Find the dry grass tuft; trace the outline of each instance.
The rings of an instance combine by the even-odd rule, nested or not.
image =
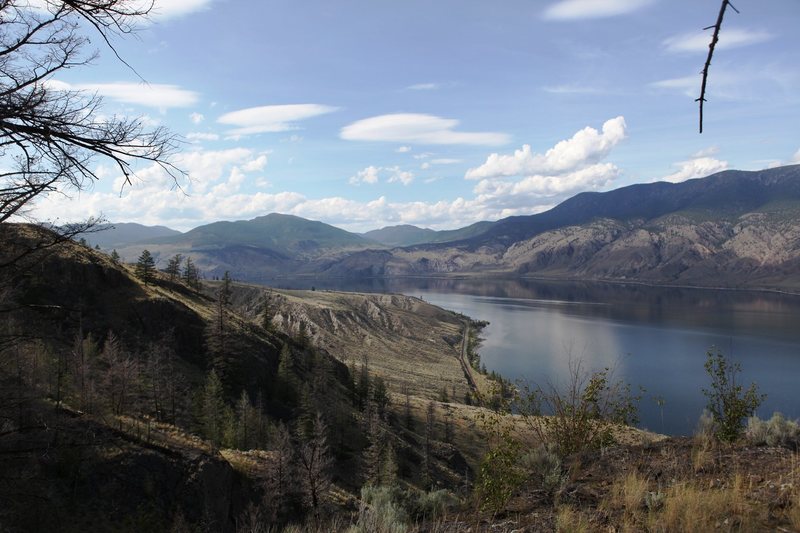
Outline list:
[[[569,506],[563,506],[558,509],[556,520],[556,531],[559,533],[582,533],[590,531],[590,526],[588,518],[584,513]]]

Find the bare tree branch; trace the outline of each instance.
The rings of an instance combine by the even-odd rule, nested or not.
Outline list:
[[[708,74],[712,58],[718,41],[723,20],[727,7],[731,7],[735,12],[740,13],[728,0],[722,0],[717,20],[715,24],[704,28],[704,30],[713,29],[712,39],[709,45],[709,51],[702,73],[702,79],[700,97],[695,100],[699,102],[699,133],[703,133],[703,120],[704,102],[707,101],[705,97],[707,84]]]

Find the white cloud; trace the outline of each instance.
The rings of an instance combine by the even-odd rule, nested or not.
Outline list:
[[[263,170],[267,166],[268,159],[266,154],[260,154],[259,156],[249,161],[245,162],[242,166],[242,170],[246,172],[258,172]]]
[[[436,159],[432,159],[431,162],[432,164],[443,165],[452,164],[456,164],[462,162],[460,159],[446,158],[440,158]]]
[[[713,67],[709,79],[707,98],[734,101],[766,101],[775,102],[780,101],[793,103],[797,101],[797,85],[800,81],[800,71],[793,65],[774,63],[746,63],[733,65],[722,64]],[[693,99],[699,96],[701,81],[700,72],[683,77],[661,80],[650,83],[650,87],[678,92]]]
[[[187,140],[191,142],[214,141],[219,140],[219,135],[214,133],[196,132],[191,132],[186,135]]]
[[[800,163],[800,149],[798,149],[796,153],[794,155],[791,161],[791,163]]]
[[[162,20],[179,17],[191,13],[207,9],[213,0],[156,0],[150,15],[151,17],[157,20]],[[147,5],[146,1],[144,4]]]
[[[598,190],[607,187],[619,174],[619,169],[611,163],[600,163],[571,172],[559,175],[536,175],[528,176],[519,181],[497,180],[483,179],[475,186],[474,190],[485,203],[501,205],[505,207],[512,206],[517,207],[539,203],[539,198],[563,195],[577,191]]]
[[[391,174],[387,181],[390,183],[401,183],[406,186],[413,182],[414,178],[414,174],[409,171],[404,171],[396,166],[385,169],[391,172]]]
[[[719,146],[710,146],[700,150],[691,155],[690,159],[709,157],[713,156],[719,153]]]
[[[83,90],[96,93],[100,95],[123,103],[139,105],[164,110],[176,107],[187,107],[195,104],[199,99],[198,93],[181,88],[175,85],[165,84],[154,84],[119,82],[107,83],[65,85],[74,90]]]
[[[340,137],[346,140],[398,142],[402,143],[446,145],[453,144],[476,145],[500,145],[508,143],[510,138],[507,134],[494,132],[461,132],[453,130],[458,126],[459,121],[426,114],[412,114],[401,113],[376,116],[357,121],[342,128]]]
[[[573,84],[561,84],[563,85],[545,86],[541,89],[548,93],[557,94],[592,94],[600,92],[599,88],[592,86]]]
[[[204,117],[205,118],[203,114],[196,112],[194,112],[190,114],[190,118],[193,123],[197,125],[204,121]]]
[[[604,122],[601,133],[592,127],[587,127],[577,132],[569,140],[562,140],[544,154],[533,153],[529,144],[509,155],[491,154],[482,166],[468,170],[465,177],[469,179],[479,179],[537,174],[550,174],[568,172],[596,162],[608,155],[612,148],[625,138],[626,128],[624,117],[620,116]]]
[[[674,183],[682,182],[691,179],[705,177],[728,168],[728,163],[711,157],[703,156],[692,158],[688,160],[679,162],[674,164],[679,170],[658,180]]]
[[[412,150],[410,146],[399,146],[395,151],[395,152],[400,153],[406,153],[411,151]]]
[[[727,49],[764,42],[773,38],[771,33],[764,31],[724,27],[720,34],[717,49]],[[707,53],[711,39],[711,32],[696,32],[677,35],[669,37],[663,41],[663,45],[668,52],[699,52]]]
[[[424,162],[420,165],[420,169],[425,170],[429,169],[431,167],[431,163],[429,162]]]
[[[317,104],[292,104],[288,105],[271,105],[247,108],[227,113],[218,118],[217,122],[236,127],[228,132],[231,136],[237,136],[271,132],[281,132],[296,129],[296,122],[336,111],[338,108],[330,106]]]
[[[408,86],[407,89],[412,90],[435,90],[440,88],[440,84],[436,83],[421,83]]]
[[[349,178],[349,183],[353,185],[358,185],[362,183],[370,184],[374,184],[378,183],[379,179],[378,175],[380,168],[373,166],[369,166],[358,172],[356,175]]]
[[[652,4],[656,0],[562,0],[551,5],[544,11],[543,18],[551,20],[570,20],[608,17],[627,14]]]

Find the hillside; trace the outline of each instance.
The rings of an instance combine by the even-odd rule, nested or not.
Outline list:
[[[148,226],[135,223],[109,223],[95,226],[91,232],[77,235],[76,238],[84,238],[91,247],[98,246],[102,249],[107,250],[123,247],[140,242],[150,242],[155,239],[180,235],[180,232],[164,226]]]
[[[158,272],[146,284],[127,266],[113,263],[108,256],[73,242],[56,243],[53,233],[33,226],[0,224],[1,253],[0,348],[0,416],[4,420],[0,440],[0,480],[25,479],[11,484],[0,482],[0,495],[7,503],[0,512],[0,525],[11,530],[169,530],[178,521],[205,531],[233,531],[253,505],[270,513],[257,519],[276,524],[305,520],[315,507],[306,503],[302,475],[276,493],[276,467],[300,469],[300,455],[319,438],[328,439],[330,465],[325,468],[325,514],[350,504],[371,472],[366,451],[381,433],[381,451],[372,461],[392,460],[410,487],[434,483],[453,488],[478,459],[481,438],[470,431],[443,429],[444,419],[423,423],[428,404],[443,413],[450,408],[436,401],[443,383],[438,371],[453,376],[446,386],[468,390],[453,347],[442,338],[415,362],[434,370],[414,375],[415,386],[403,408],[397,373],[377,371],[403,349],[411,350],[419,338],[389,325],[407,302],[389,302],[375,315],[372,301],[364,295],[342,295],[341,315],[327,313],[322,307],[339,299],[334,293],[318,298],[283,295],[274,301],[275,326],[264,327],[261,315],[266,289],[233,285],[229,303],[224,303],[221,284],[206,286],[199,292]],[[362,309],[375,319],[353,327],[352,334],[390,340],[397,346],[375,345],[370,360],[376,371],[341,363],[346,345],[331,345],[337,356],[313,341],[338,339],[336,331],[315,331],[311,339],[296,326],[322,316],[362,319],[347,308]],[[460,343],[459,319],[453,314],[426,305],[432,332],[444,331],[453,345]],[[468,463],[453,442],[470,443],[472,455]],[[410,309],[404,327],[418,327],[424,322]],[[374,394],[377,378],[384,378],[386,396]],[[382,446],[392,441],[391,456]]]

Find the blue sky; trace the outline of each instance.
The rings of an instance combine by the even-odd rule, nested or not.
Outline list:
[[[800,8],[798,0],[738,0],[739,15],[729,10],[711,70],[704,133],[697,133],[700,74],[711,33],[701,31],[716,20],[719,0],[415,1],[311,1],[160,0],[153,18],[133,36],[115,42],[120,53],[148,84],[101,46],[101,57],[88,67],[61,72],[51,83],[96,92],[105,97],[105,113],[143,117],[149,124],[166,126],[185,139],[175,162],[189,173],[177,191],[156,167],[140,167],[133,186],[121,188],[121,178],[97,161],[102,178],[91,190],[51,196],[37,203],[35,214],[44,219],[72,220],[102,214],[110,221],[166,225],[183,231],[216,220],[247,219],[273,212],[294,214],[357,231],[404,223],[439,229],[460,227],[473,222],[540,212],[579,192],[661,180],[679,181],[730,168],[751,170],[800,161]]]

